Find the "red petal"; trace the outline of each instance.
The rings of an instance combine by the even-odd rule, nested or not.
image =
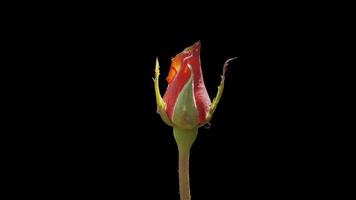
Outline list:
[[[194,95],[195,97],[198,113],[199,120],[198,118],[199,124],[200,124],[204,123],[211,104],[211,101],[205,86],[203,77],[202,73],[200,57],[200,42],[199,42],[195,44],[197,48],[194,48],[193,55],[192,59],[189,60],[191,67],[192,65],[194,76]]]
[[[206,118],[211,102],[205,87],[201,69],[200,56],[200,41],[191,46],[187,48],[182,52],[177,55],[173,58],[170,70],[167,79],[169,85],[163,98],[167,105],[166,111],[169,118],[172,122],[173,113],[176,102],[179,94],[190,77],[190,71],[188,67],[188,63],[192,66],[194,78],[194,94],[197,108],[199,115],[199,119],[198,120],[200,124],[205,122]]]

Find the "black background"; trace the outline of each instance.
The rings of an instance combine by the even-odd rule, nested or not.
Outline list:
[[[310,74],[308,57],[313,50],[313,45],[306,45],[309,35],[299,25],[298,20],[292,17],[284,22],[280,14],[276,16],[269,12],[247,11],[243,8],[226,5],[206,11],[202,14],[190,9],[179,15],[167,10],[142,13],[138,9],[128,15],[115,11],[75,9],[50,18],[31,25],[36,39],[30,42],[39,49],[38,70],[38,82],[34,94],[39,94],[42,98],[34,97],[35,104],[34,109],[39,116],[30,125],[38,133],[27,137],[35,141],[30,149],[37,149],[23,154],[30,158],[26,165],[32,166],[23,176],[31,175],[27,182],[38,188],[29,192],[50,197],[63,196],[90,197],[122,199],[178,199],[177,149],[172,134],[172,129],[164,124],[156,112],[153,82],[155,58],[159,57],[161,68],[160,85],[162,96],[167,85],[165,79],[170,66],[170,59],[185,48],[200,40],[202,44],[201,61],[206,86],[211,98],[215,96],[220,79],[223,63],[229,58],[238,56],[237,60],[231,63],[227,73],[224,95],[212,120],[210,129],[201,128],[191,152],[191,191],[194,199],[223,199],[271,197],[284,198],[302,196],[317,189],[318,183],[326,177],[321,177],[322,170],[316,164],[323,154],[315,145],[319,139],[310,127],[318,110],[311,99],[314,92],[308,85],[308,77],[299,74]],[[305,109],[313,107],[307,115]]]

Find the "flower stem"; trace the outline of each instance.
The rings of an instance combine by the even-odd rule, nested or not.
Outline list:
[[[179,182],[180,200],[190,200],[191,198],[190,192],[189,173],[189,161],[190,151],[191,147],[195,140],[197,136],[198,130],[196,129],[190,130],[186,130],[178,129],[174,127],[173,130],[175,139],[178,147],[179,155],[179,171],[178,169],[179,175]]]

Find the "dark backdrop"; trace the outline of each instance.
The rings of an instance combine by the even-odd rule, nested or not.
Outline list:
[[[136,18],[114,12],[106,12],[72,15],[66,18],[54,17],[44,22],[46,29],[35,36],[41,41],[41,64],[45,67],[37,72],[44,75],[39,83],[41,98],[38,103],[43,110],[36,131],[44,134],[30,136],[39,144],[36,153],[28,152],[40,177],[32,174],[33,178],[40,182],[35,192],[47,191],[50,197],[61,196],[92,197],[104,199],[110,196],[114,199],[178,199],[177,149],[172,134],[172,129],[163,123],[156,111],[153,83],[155,57],[159,57],[161,68],[160,87],[163,94],[167,85],[165,78],[170,66],[170,59],[178,53],[198,40],[202,43],[201,60],[205,83],[211,99],[215,96],[223,64],[227,58],[238,56],[238,60],[232,62],[227,72],[225,90],[209,129],[201,128],[191,153],[191,187],[193,199],[237,199],[267,197],[280,197],[285,198],[301,196],[314,189],[316,179],[320,180],[318,169],[313,166],[319,152],[311,147],[317,136],[307,134],[306,128],[312,121],[313,113],[304,114],[308,98],[299,94],[306,83],[299,74],[308,72],[307,63],[299,60],[309,50],[305,45],[303,31],[290,20],[286,23],[279,23],[280,18],[257,16],[235,7],[226,10],[222,15],[208,11],[205,16],[183,15],[178,19],[164,18],[169,13],[157,13],[153,18],[146,15]]]

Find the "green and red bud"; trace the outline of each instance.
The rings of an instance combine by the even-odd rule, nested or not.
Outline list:
[[[230,59],[225,63],[222,77],[220,85],[218,88],[218,92],[212,103],[205,86],[201,67],[200,56],[201,43],[199,41],[194,44],[175,56],[172,60],[170,69],[167,78],[168,86],[162,99],[160,94],[158,80],[159,82],[159,68],[158,59],[156,60],[155,79],[154,79],[157,107],[157,111],[168,125],[181,129],[194,129],[204,125],[210,121],[223,92],[225,72],[228,62],[234,59]]]

